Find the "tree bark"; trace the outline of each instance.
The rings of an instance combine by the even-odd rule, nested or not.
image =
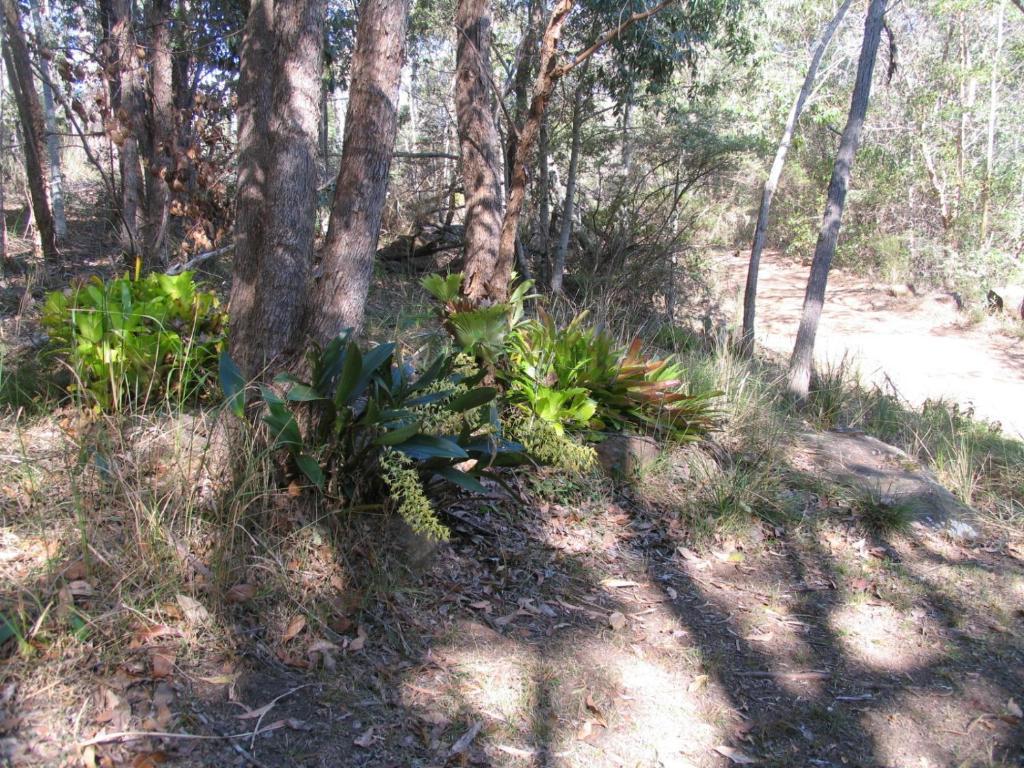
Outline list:
[[[322,345],[346,328],[361,330],[385,201],[398,122],[398,102],[410,0],[364,0],[361,6],[350,76],[350,87],[340,169],[336,184],[327,236],[322,252],[323,276],[314,290],[310,329],[312,337]]]
[[[748,355],[753,353],[755,345],[755,329],[756,299],[759,265],[766,238],[771,204],[780,179],[796,125],[811,92],[822,57],[851,4],[853,0],[844,0],[816,43],[802,86],[791,108],[768,176],[764,186],[750,254],[744,298],[744,307],[741,344],[743,352]]]
[[[837,243],[852,167],[868,107],[873,74],[886,8],[886,0],[871,0],[868,10],[854,88],[847,122],[842,134],[829,186],[825,210],[813,259],[804,301],[801,321],[789,367],[788,388],[799,400],[805,400],[808,394],[812,370],[815,339],[825,296],[828,274]]]
[[[110,0],[111,27],[110,40],[116,71],[116,98],[112,102],[115,118],[112,127],[114,143],[118,145],[121,182],[120,216],[122,221],[121,235],[123,251],[130,257],[141,256],[143,247],[140,224],[143,187],[140,160],[140,138],[144,130],[144,96],[142,92],[142,63],[138,60],[132,0]]]
[[[572,229],[574,207],[580,152],[581,152],[584,98],[587,80],[581,77],[573,94],[570,159],[566,179],[565,195],[562,210],[559,238],[553,262],[550,286],[553,293],[562,293],[567,256]]]
[[[151,266],[166,266],[169,257],[168,236],[170,190],[167,179],[172,170],[176,137],[173,80],[173,58],[170,20],[173,0],[151,0],[148,21],[150,36],[148,47],[149,69],[148,152],[145,185],[146,194],[145,239],[146,258]]]
[[[456,14],[457,43],[455,97],[465,199],[466,255],[463,289],[466,296],[476,302],[502,299],[492,290],[499,267],[499,234],[501,230],[502,214],[500,143],[491,107],[490,84],[491,9],[489,0],[460,0]]]
[[[46,143],[49,166],[49,187],[55,235],[58,244],[63,242],[67,235],[67,223],[65,209],[60,139],[57,132],[55,106],[51,83],[49,60],[47,56],[40,54],[38,58],[39,71],[42,75],[42,86],[44,121],[46,132]],[[45,4],[45,0],[32,0],[31,11],[39,46],[48,47],[51,35],[48,9]]]
[[[982,189],[982,215],[980,237],[983,244],[987,241],[989,233],[991,192],[994,169],[996,131],[999,105],[998,96],[998,86],[999,68],[1004,39],[1005,0],[998,5],[996,46],[991,65],[989,118],[987,132],[985,176]]]
[[[11,86],[18,109],[23,136],[26,171],[34,216],[44,259],[47,263],[55,264],[59,259],[56,243],[54,224],[46,187],[48,171],[45,143],[45,126],[43,113],[32,77],[30,56],[22,25],[20,13],[16,0],[2,0],[6,38],[3,52]]]
[[[232,351],[244,374],[251,378],[261,377],[269,366],[293,360],[299,351],[313,242],[317,180],[316,167],[324,14],[322,0],[253,0],[243,37],[239,99],[239,189],[232,296]]]

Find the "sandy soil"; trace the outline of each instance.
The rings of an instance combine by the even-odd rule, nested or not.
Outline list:
[[[831,275],[817,343],[818,361],[836,362],[846,353],[854,359],[866,381],[884,385],[886,374],[904,398],[917,405],[928,399],[946,398],[974,408],[979,415],[1000,422],[1008,434],[1024,438],[1024,343],[996,331],[992,322],[969,328],[963,315],[957,312],[951,295],[940,293],[894,296],[883,287],[837,269]],[[770,350],[788,355],[792,350],[809,268],[778,253],[766,253],[760,269],[757,342]],[[741,299],[747,263],[744,253],[739,257],[729,256],[721,263],[729,306],[735,308]]]

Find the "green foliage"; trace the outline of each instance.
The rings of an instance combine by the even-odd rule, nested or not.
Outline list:
[[[557,424],[543,418],[522,407],[514,406],[509,409],[504,422],[507,435],[521,444],[529,455],[542,463],[575,473],[589,472],[596,467],[596,453],[592,447],[582,444],[564,432]]]
[[[515,402],[527,403],[538,416],[559,426],[620,431],[631,427],[650,430],[681,441],[696,440],[715,426],[716,413],[712,405],[717,392],[687,393],[683,368],[671,358],[659,359],[643,357],[639,339],[626,349],[606,331],[585,325],[586,313],[578,314],[565,328],[559,328],[550,316],[542,312],[538,320],[526,322],[510,336],[508,362],[505,375],[509,384],[509,396]]]
[[[261,387],[271,448],[288,452],[296,470],[324,492],[350,505],[364,504],[384,494],[413,529],[429,537],[444,538],[446,531],[430,507],[423,481],[435,476],[469,490],[482,491],[479,478],[488,476],[491,465],[523,462],[522,446],[501,438],[493,387],[478,386],[482,376],[467,356],[454,354],[439,355],[420,375],[398,357],[395,344],[381,344],[363,352],[345,332],[334,339],[323,349],[313,348],[308,355],[310,381],[302,381],[288,373],[275,378],[284,394],[267,387]],[[238,403],[238,381],[229,358],[221,364],[223,390],[231,403]]]
[[[431,274],[422,279],[421,284],[440,304],[439,314],[445,327],[462,351],[490,365],[503,355],[506,338],[523,320],[525,301],[531,297],[532,281],[524,281],[515,287],[506,302],[484,306],[479,306],[461,296],[463,277],[462,273],[453,273],[446,276]]]
[[[41,318],[55,345],[55,351],[73,372],[74,380],[69,389],[105,410],[119,410],[131,403],[144,403],[152,397],[171,397],[183,402],[201,395],[217,359],[218,350],[224,338],[226,317],[214,292],[200,290],[189,271],[178,275],[151,274],[136,280],[125,277],[104,282],[97,277],[62,292],[48,293]]]

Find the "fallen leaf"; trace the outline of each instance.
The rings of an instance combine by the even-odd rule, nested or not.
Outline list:
[[[620,612],[616,611],[609,615],[607,620],[610,627],[614,630],[621,630],[626,624],[626,617]]]
[[[742,752],[729,746],[720,745],[713,747],[715,751],[727,758],[733,763],[739,765],[756,765],[758,761]]]
[[[81,754],[83,766],[86,768],[97,768],[96,755],[96,749],[92,744],[84,748]]]
[[[132,768],[154,768],[156,766],[167,762],[168,756],[163,752],[151,752],[147,753],[141,753],[136,755],[131,764]]]
[[[70,582],[67,586],[71,594],[76,597],[88,597],[94,594],[94,588],[86,581],[82,580],[76,580]]]
[[[482,721],[475,721],[465,733],[454,743],[449,752],[449,757],[461,754],[467,750],[480,732],[482,725]]]
[[[177,594],[176,600],[182,612],[183,617],[191,624],[203,623],[210,618],[208,611],[201,603],[193,598],[183,594]]]
[[[374,727],[370,726],[362,735],[355,739],[353,743],[357,746],[367,749],[372,745],[375,739],[374,731]]]
[[[709,676],[706,674],[701,674],[694,677],[689,684],[687,688],[688,692],[695,692],[700,690],[705,687],[709,680]]]
[[[239,583],[231,587],[225,594],[225,600],[229,603],[241,603],[251,599],[256,595],[256,588],[253,584],[245,583]]]
[[[357,630],[357,637],[350,641],[347,647],[349,651],[357,651],[362,650],[365,645],[367,638],[367,632],[364,626],[360,625]]]
[[[301,615],[297,615],[288,624],[282,637],[282,642],[287,642],[296,637],[306,626],[306,621],[305,617]]]
[[[166,648],[150,648],[150,658],[153,677],[160,678],[166,677],[170,675],[174,667],[175,655],[174,651]]]
[[[617,588],[638,587],[641,585],[633,580],[614,578],[609,578],[602,580],[601,584],[606,587],[611,588]]]
[[[235,716],[240,720],[259,719],[265,715],[277,704],[276,700],[256,709],[251,709],[242,714]]]
[[[1006,707],[1008,713],[1013,716],[1019,718],[1024,717],[1024,712],[1021,707],[1017,704],[1013,698],[1008,700]]]
[[[297,483],[299,482],[293,480],[290,483],[287,490],[288,495],[294,498],[301,496],[302,492],[302,487]]]

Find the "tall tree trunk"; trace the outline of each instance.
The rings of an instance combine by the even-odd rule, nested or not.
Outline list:
[[[504,301],[507,296],[519,225],[527,188],[527,169],[545,111],[556,82],[564,73],[557,65],[558,46],[563,25],[574,5],[574,0],[557,0],[542,39],[537,75],[528,115],[519,134],[508,193],[506,210],[501,226],[497,258],[491,263],[486,280],[478,288],[479,298],[494,302]],[[467,274],[469,269],[469,260],[467,256]]]
[[[466,246],[464,292],[472,301],[499,300],[504,297],[495,295],[492,289],[499,266],[499,235],[502,223],[501,171],[500,144],[491,106],[490,87],[491,0],[459,0],[456,16],[457,43],[455,100],[466,208],[465,216]]]
[[[5,193],[6,185],[3,173],[3,168],[0,164],[0,276],[2,276],[8,263],[8,234],[5,201]],[[4,119],[5,90],[3,84],[2,77],[0,77],[0,146],[6,146],[6,135]]]
[[[149,96],[147,172],[145,178],[146,203],[145,232],[146,259],[151,266],[166,265],[169,256],[168,237],[170,190],[167,179],[173,171],[176,137],[173,80],[173,57],[171,31],[172,0],[151,0],[147,22],[150,32],[148,48],[149,68]]]
[[[6,36],[3,52],[10,82],[18,109],[24,142],[24,152],[27,178],[34,216],[44,260],[52,264],[58,263],[59,255],[57,250],[53,220],[46,188],[47,170],[47,161],[44,136],[45,128],[43,113],[33,81],[29,51],[22,26],[20,12],[16,0],[2,0]]]
[[[813,259],[804,301],[801,320],[789,368],[788,388],[800,400],[807,398],[813,365],[814,344],[824,301],[828,275],[838,238],[844,206],[852,169],[869,102],[873,74],[886,8],[886,0],[870,0],[855,83],[847,122],[842,134],[828,190],[826,206]]]
[[[233,331],[230,338],[232,355],[246,375],[255,376],[262,362],[256,341],[263,323],[259,311],[257,291],[261,262],[265,249],[269,154],[269,126],[273,83],[270,77],[274,45],[273,24],[273,0],[252,0],[241,43],[237,117],[238,189],[236,204],[234,235],[235,246],[229,307]]]
[[[553,262],[550,286],[553,293],[562,293],[563,283],[569,245],[572,229],[579,161],[581,151],[584,101],[585,91],[588,83],[585,77],[581,77],[574,91],[572,112],[570,157],[566,180],[565,195],[562,210],[559,238]]]
[[[755,346],[755,327],[756,299],[759,264],[766,238],[771,204],[780,179],[795,127],[813,87],[819,65],[823,55],[853,0],[844,0],[816,43],[802,86],[791,108],[768,176],[764,186],[750,254],[744,299],[744,308],[742,330],[742,347],[745,354],[752,354]]]
[[[549,256],[550,230],[551,226],[550,195],[549,141],[546,113],[540,125],[538,140],[538,165],[540,178],[538,188],[538,209],[540,244],[540,265],[538,280],[550,283],[550,277],[552,273],[552,267]]]
[[[235,233],[235,255],[231,301],[232,321],[232,352],[247,377],[261,376],[268,366],[296,357],[300,343],[313,241],[317,180],[316,163],[324,14],[323,0],[253,0],[243,36],[239,90],[239,189]]]
[[[127,255],[135,257],[142,255],[142,244],[140,221],[143,192],[143,184],[140,161],[140,138],[144,131],[144,95],[142,91],[142,63],[138,58],[132,0],[110,0],[111,28],[110,38],[112,53],[115,58],[117,99],[112,103],[115,113],[114,141],[119,147],[118,159],[121,181],[120,215],[122,247]]]
[[[1004,39],[1004,28],[1005,0],[1001,0],[998,7],[996,42],[995,52],[991,62],[990,99],[987,135],[985,175],[982,191],[982,211],[981,230],[980,234],[982,243],[987,241],[989,232],[990,216],[991,188],[994,170],[995,144],[998,111],[999,107],[998,96],[998,87],[999,69]]]
[[[41,52],[38,58],[38,64],[42,82],[44,122],[46,131],[46,142],[49,165],[49,188],[55,235],[59,244],[67,237],[67,223],[65,209],[61,154],[60,138],[57,132],[56,116],[48,56]],[[44,0],[32,0],[30,8],[39,46],[49,48],[52,34],[49,21],[49,13]]]
[[[398,121],[398,102],[410,0],[364,0],[361,5],[350,77],[350,87],[340,169],[336,184],[326,240],[322,251],[323,275],[314,291],[310,330],[315,340],[324,344],[346,327],[361,330],[385,201]]]

